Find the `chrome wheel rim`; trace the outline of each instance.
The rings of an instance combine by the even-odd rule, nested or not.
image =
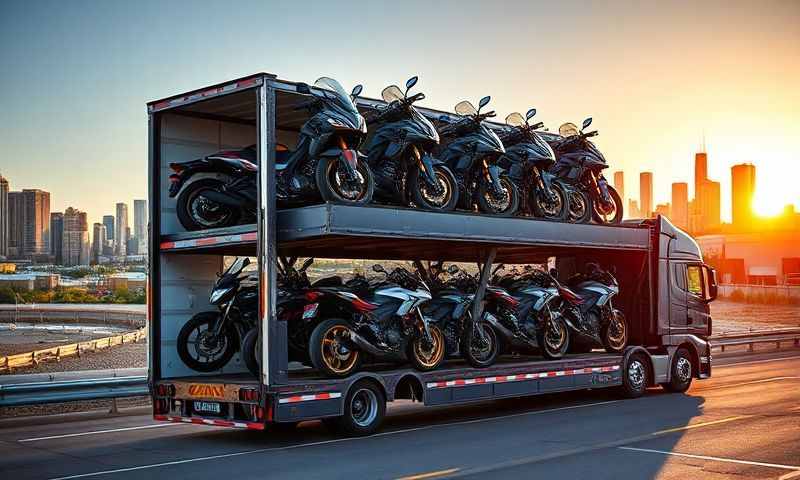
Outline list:
[[[687,382],[691,377],[691,362],[687,358],[683,357],[678,357],[676,365],[676,373],[678,377],[681,382]]]
[[[375,420],[378,414],[378,400],[376,394],[371,389],[361,388],[352,397],[350,405],[351,416],[355,424],[361,427],[369,427]]]
[[[502,196],[499,198],[495,197],[491,192],[491,186],[488,186],[487,190],[484,195],[485,200],[492,210],[496,212],[503,212],[508,209],[511,203],[511,187],[508,180],[502,177],[500,180],[502,192]]]
[[[365,196],[367,191],[365,177],[360,170],[365,167],[360,163],[355,173],[356,178],[352,181],[348,181],[335,164],[330,163],[329,177],[331,184],[335,186],[337,193],[344,199],[350,201],[357,201],[361,199]]]
[[[643,364],[638,360],[632,360],[628,367],[628,379],[630,383],[634,388],[638,390],[642,388],[646,377],[645,368]]]
[[[446,206],[452,196],[452,188],[445,174],[437,170],[435,174],[438,186],[438,189],[430,188],[427,182],[423,180],[419,186],[422,197],[432,206],[440,208]]]

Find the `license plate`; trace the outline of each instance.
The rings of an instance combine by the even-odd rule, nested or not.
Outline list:
[[[304,307],[303,317],[301,318],[306,319],[310,319],[315,317],[318,307],[319,304],[309,304]]]
[[[195,412],[217,414],[218,416],[221,412],[221,406],[219,403],[215,402],[196,401],[193,403]]]

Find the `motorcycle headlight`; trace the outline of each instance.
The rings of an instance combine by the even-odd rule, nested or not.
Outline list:
[[[219,289],[212,291],[210,298],[210,304],[216,304],[228,293],[234,288],[232,287],[227,287],[229,288]]]
[[[327,122],[332,126],[338,128],[351,128],[350,126],[336,119],[328,117]]]

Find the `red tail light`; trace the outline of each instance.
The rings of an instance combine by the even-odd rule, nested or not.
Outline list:
[[[176,392],[175,386],[171,384],[160,384],[156,386],[155,391],[156,395],[162,397],[174,397]]]
[[[260,392],[256,389],[239,389],[239,399],[242,401],[246,401],[251,402],[258,401],[260,397]]]
[[[176,183],[180,180],[180,176],[176,174],[171,174],[169,177],[169,181],[172,183]]]
[[[309,291],[305,293],[305,297],[307,301],[312,302],[316,302],[316,301],[322,294],[318,292],[314,291]]]
[[[255,414],[256,420],[259,420],[263,421],[265,417],[265,409],[261,407],[256,407],[255,412]]]

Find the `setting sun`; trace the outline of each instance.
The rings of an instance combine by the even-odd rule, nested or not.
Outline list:
[[[752,210],[757,216],[766,217],[774,217],[780,215],[787,205],[794,203],[796,199],[791,196],[790,178],[777,177],[771,172],[764,172],[765,177],[763,181],[759,180],[757,183],[752,205]]]

